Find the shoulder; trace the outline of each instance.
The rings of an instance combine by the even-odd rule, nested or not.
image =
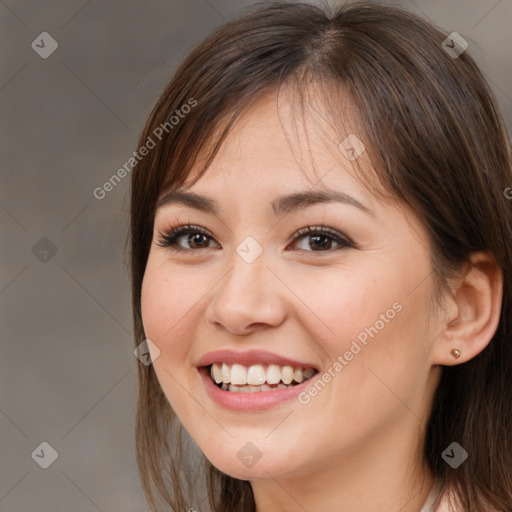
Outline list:
[[[435,512],[463,512],[455,503],[453,499],[452,495],[449,491],[445,491],[442,495],[440,499],[439,504],[435,510]]]
[[[446,490],[442,494],[437,507],[434,512],[465,512],[459,503],[455,496],[454,492],[450,490]],[[489,508],[487,512],[499,512],[493,508]]]
[[[441,496],[437,507],[434,512],[463,512],[456,504],[453,493],[449,490],[445,490]]]

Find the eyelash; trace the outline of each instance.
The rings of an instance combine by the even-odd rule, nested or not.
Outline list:
[[[164,233],[160,232],[157,244],[162,247],[167,247],[176,252],[185,251],[197,251],[198,249],[185,248],[178,246],[176,242],[181,236],[189,234],[201,234],[213,240],[213,236],[205,229],[199,226],[195,226],[190,224],[181,224]],[[316,251],[299,249],[305,252],[314,253],[330,253],[336,250],[351,248],[355,248],[355,245],[347,238],[330,229],[323,226],[312,227],[308,226],[297,231],[292,240],[292,243],[297,241],[305,235],[313,236],[318,235],[328,236],[333,240],[341,246],[333,249]],[[205,249],[211,249],[211,247],[206,247]]]

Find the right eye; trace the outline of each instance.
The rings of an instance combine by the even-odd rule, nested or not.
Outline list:
[[[212,248],[209,244],[213,239],[210,233],[205,229],[199,226],[195,226],[188,224],[182,224],[164,233],[159,233],[159,239],[157,244],[162,247],[168,247],[172,250],[179,251]]]

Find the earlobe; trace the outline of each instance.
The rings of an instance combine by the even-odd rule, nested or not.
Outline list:
[[[459,349],[457,348],[453,348],[450,352],[452,356],[456,359],[458,359],[460,357],[461,353]]]
[[[476,356],[487,347],[498,327],[502,302],[503,288],[503,277],[501,268],[497,265],[492,254],[485,252],[478,252],[471,255],[470,262],[465,264],[461,278],[448,301],[450,307],[446,308],[451,314],[446,314],[442,320],[445,324],[441,326],[441,334],[433,346],[433,364],[450,366],[467,362]]]

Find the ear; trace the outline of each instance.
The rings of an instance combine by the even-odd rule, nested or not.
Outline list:
[[[503,277],[502,270],[496,263],[492,254],[485,252],[472,253],[469,262],[463,265],[463,275],[455,285],[451,295],[447,296],[445,301],[446,307],[441,315],[440,335],[433,346],[433,363],[449,366],[466,362],[476,356],[489,344],[499,324],[503,292]],[[451,352],[455,349],[459,351],[460,357],[455,357]]]

